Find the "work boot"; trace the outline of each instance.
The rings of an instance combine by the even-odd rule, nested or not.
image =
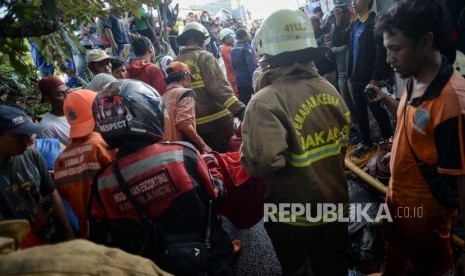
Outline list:
[[[357,147],[353,153],[353,156],[359,158],[369,151],[373,149],[373,144],[371,143],[361,143],[363,142],[359,143]]]

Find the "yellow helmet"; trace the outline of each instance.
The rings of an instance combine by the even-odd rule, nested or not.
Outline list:
[[[274,12],[264,20],[260,29],[260,33],[256,40],[257,48],[257,53],[273,56],[286,52],[290,52],[310,48],[318,48],[311,23],[307,15],[303,12],[299,10],[295,11],[286,9],[282,9]]]

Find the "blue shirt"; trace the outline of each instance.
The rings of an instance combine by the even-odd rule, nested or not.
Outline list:
[[[359,45],[360,37],[364,29],[365,24],[361,22],[361,21],[357,19],[355,25],[353,33],[353,54],[352,52],[353,57],[352,62],[353,62],[352,67],[354,71],[355,67],[357,60]]]
[[[252,76],[257,66],[255,59],[255,54],[253,50],[250,45],[250,41],[243,43],[239,43],[234,47],[232,48],[231,53],[231,59],[233,67],[236,77],[236,81],[237,87],[245,87],[252,86]]]
[[[51,138],[43,139],[38,138],[34,141],[36,142],[36,149],[42,156],[46,162],[49,170],[53,170],[54,169],[55,161],[60,154],[61,152],[60,143],[58,139],[53,139]]]
[[[103,28],[110,28],[112,32],[113,36],[114,39],[119,48],[121,47],[122,48],[124,44],[131,44],[131,38],[128,30],[123,21],[123,20],[119,19],[112,15],[108,18],[102,19],[101,21]]]
[[[48,64],[46,60],[42,55],[38,49],[39,45],[37,41],[33,41],[28,37],[28,41],[30,44],[30,51],[33,61],[39,72],[42,78],[50,75],[54,75],[54,64]],[[71,77],[67,75],[66,82],[66,86],[71,87],[77,87],[81,85],[79,79],[76,77]],[[76,71],[75,64],[72,59],[67,61],[67,67],[75,71]],[[70,50],[71,57],[73,56]]]

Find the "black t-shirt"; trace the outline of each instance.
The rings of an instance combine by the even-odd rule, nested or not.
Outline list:
[[[26,219],[32,224],[35,218],[37,203],[41,197],[49,194],[55,190],[55,186],[48,171],[46,162],[40,154],[36,151],[28,148],[22,155],[12,157],[4,164],[0,164],[0,220],[5,219]]]

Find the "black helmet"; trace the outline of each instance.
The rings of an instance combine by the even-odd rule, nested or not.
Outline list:
[[[133,80],[117,80],[107,85],[102,92],[97,95],[93,104],[93,114],[97,127],[103,138],[111,147],[120,147],[123,143],[131,142],[131,138],[139,138],[148,139],[154,142],[161,140],[163,136],[164,118],[164,105],[161,97],[155,89],[148,85],[142,82]]]

